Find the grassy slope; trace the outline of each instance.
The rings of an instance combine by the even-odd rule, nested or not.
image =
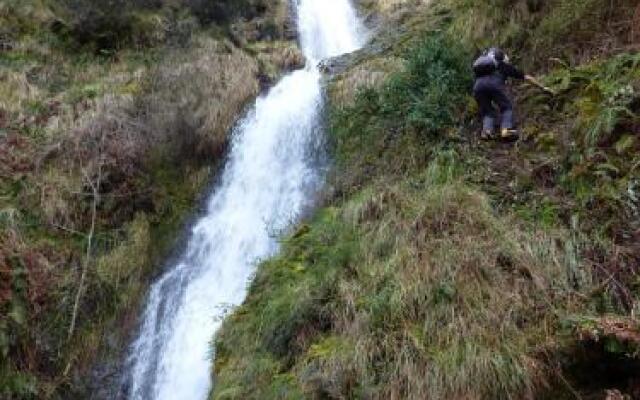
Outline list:
[[[261,84],[300,61],[284,34],[285,3],[273,3],[260,15],[225,28],[214,24],[203,29],[192,15],[174,8],[145,10],[133,14],[131,35],[122,46],[104,49],[88,44],[77,46],[69,29],[54,29],[62,16],[49,0],[0,1],[0,396],[4,399],[84,398],[87,388],[101,388],[101,379],[112,373],[127,343],[127,333],[135,324],[139,302],[148,283],[173,245],[181,226],[216,170],[217,163],[224,154],[228,131],[246,103],[259,92]],[[95,233],[73,335],[67,337],[91,224],[91,184],[101,174]],[[97,360],[101,362],[101,374],[91,375]],[[229,38],[229,31],[234,31],[233,41],[245,47],[239,48]],[[262,38],[263,27],[268,26],[268,34]]]
[[[640,61],[630,27],[639,2],[491,1],[479,8],[475,2],[443,0],[407,13],[393,11],[394,31],[385,33],[353,60],[353,65],[334,79],[329,90],[333,101],[330,130],[336,162],[325,207],[283,242],[282,254],[260,266],[245,303],[229,317],[216,340],[216,386],[212,399],[274,398],[574,398],[578,395],[603,399],[607,388],[638,397],[639,279],[640,247],[639,161]],[[518,90],[524,140],[516,145],[477,142],[474,102],[468,95],[468,65],[476,48],[493,42],[510,49],[530,71],[537,71],[560,94],[552,100],[524,87]],[[546,62],[549,55],[559,57],[564,63]],[[358,86],[364,89],[354,98],[348,93]]]

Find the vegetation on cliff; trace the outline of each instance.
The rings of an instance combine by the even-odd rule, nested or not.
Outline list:
[[[261,264],[246,301],[229,316],[215,342],[215,386],[212,399],[346,398],[485,399],[512,398],[638,398],[640,362],[639,282],[640,248],[640,62],[637,26],[640,10],[638,1],[527,1],[521,0],[401,2],[362,1],[374,20],[392,21],[365,50],[329,64],[337,73],[328,85],[331,104],[329,133],[335,161],[323,207],[282,242],[282,254]],[[524,86],[516,89],[523,138],[516,145],[476,141],[475,105],[470,95],[470,63],[478,49],[490,44],[502,46],[524,66],[559,93],[553,99]]]
[[[158,270],[177,238],[185,217],[191,214],[225,151],[228,133],[248,101],[284,70],[300,64],[301,58],[290,40],[287,2],[243,1],[0,0],[0,397],[4,399],[31,399],[84,398],[104,389],[118,390],[112,378],[117,369],[149,280]]]

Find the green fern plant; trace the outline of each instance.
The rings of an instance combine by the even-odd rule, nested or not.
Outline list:
[[[626,122],[635,120],[639,117],[633,110],[633,105],[640,97],[636,84],[640,79],[638,68],[640,64],[640,54],[622,54],[606,62],[595,63],[575,69],[566,67],[556,73],[550,78],[554,87],[565,95],[570,106],[572,105],[576,114],[576,122],[574,126],[574,134],[579,142],[583,147],[592,151],[599,143],[612,137],[618,127]]]

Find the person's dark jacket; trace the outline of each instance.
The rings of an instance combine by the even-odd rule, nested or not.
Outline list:
[[[498,65],[497,72],[502,78],[504,83],[509,78],[520,80],[525,80],[525,74],[520,70],[515,67],[511,64],[504,62],[500,62]]]
[[[487,89],[492,90],[503,90],[506,82],[509,78],[520,80],[525,80],[525,74],[520,70],[511,64],[504,62],[499,62],[496,71],[490,74],[478,77],[476,77],[474,85],[474,92],[485,90]]]

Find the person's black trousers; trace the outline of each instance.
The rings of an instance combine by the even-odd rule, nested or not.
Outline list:
[[[501,129],[514,129],[513,105],[507,94],[504,81],[500,76],[491,75],[476,79],[473,92],[479,107],[479,111],[483,121],[483,131],[493,133],[497,114],[495,106],[497,106],[500,113],[500,125]]]

